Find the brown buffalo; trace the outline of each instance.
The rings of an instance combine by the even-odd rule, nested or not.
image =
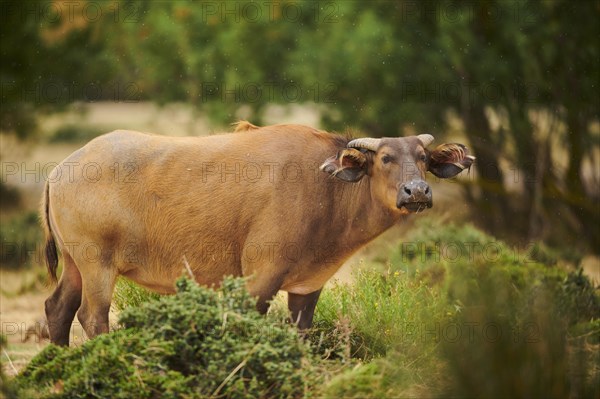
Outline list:
[[[258,311],[266,312],[269,302],[279,290],[287,291],[292,318],[303,329],[311,326],[314,309],[323,285],[353,253],[393,225],[404,215],[432,207],[432,193],[425,180],[427,170],[442,178],[452,177],[471,165],[474,159],[461,144],[445,144],[431,151],[426,148],[434,138],[429,135],[383,139],[363,138],[354,140],[308,127],[296,125],[278,125],[259,128],[245,121],[231,134],[202,137],[166,137],[130,131],[116,131],[96,138],[61,162],[49,176],[42,202],[42,219],[47,239],[46,256],[51,277],[56,281],[57,245],[64,257],[64,268],[56,289],[45,302],[52,343],[68,345],[70,326],[76,312],[85,331],[89,337],[108,331],[108,315],[116,277],[121,275],[157,292],[170,293],[174,291],[174,283],[186,266],[200,284],[217,285],[225,275],[246,276],[248,291],[258,298]]]

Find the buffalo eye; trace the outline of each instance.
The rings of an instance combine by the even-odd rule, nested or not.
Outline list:
[[[391,162],[392,161],[392,157],[388,155],[384,155],[382,158],[382,162],[385,164],[387,164]]]
[[[427,158],[427,157],[425,153],[424,153],[420,155],[419,159],[424,162],[426,162]]]

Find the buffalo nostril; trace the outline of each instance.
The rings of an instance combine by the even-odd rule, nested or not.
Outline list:
[[[426,186],[425,190],[424,191],[425,194],[428,194],[430,190],[429,186]]]
[[[407,187],[405,186],[403,189],[406,194],[411,195],[411,190]]]

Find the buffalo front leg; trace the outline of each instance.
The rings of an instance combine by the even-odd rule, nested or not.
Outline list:
[[[257,299],[256,307],[257,311],[262,314],[266,314],[270,306],[271,301],[280,289],[284,279],[285,273],[281,272],[282,268],[272,263],[265,261],[261,269],[250,263],[243,262],[243,275],[247,277],[246,287],[250,295]],[[272,272],[280,270],[278,272]]]
[[[65,346],[69,345],[70,328],[76,312],[80,306],[82,291],[82,282],[80,273],[75,263],[72,258],[67,252],[63,250],[64,266],[58,285],[53,293],[45,302],[45,310],[49,333],[51,342],[57,345]]]
[[[257,299],[256,308],[259,313],[266,314],[270,306],[271,301],[278,292],[281,285],[282,278],[277,278],[275,279],[268,279],[264,280],[258,279],[254,279],[250,280],[247,286],[248,292]]]
[[[322,290],[318,290],[311,293],[303,295],[291,293],[288,293],[288,307],[291,313],[291,321],[297,325],[299,330],[305,330],[311,327],[313,319],[315,308]]]

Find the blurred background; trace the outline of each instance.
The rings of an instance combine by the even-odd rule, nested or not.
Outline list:
[[[291,122],[373,137],[432,133],[438,143],[455,141],[465,143],[478,160],[468,175],[439,185],[435,209],[448,223],[467,221],[519,250],[537,249],[553,259],[561,259],[573,269],[583,267],[590,278],[600,278],[600,46],[600,2],[559,0],[531,1],[284,1],[2,1],[1,10],[0,114],[2,178],[0,190],[2,289],[9,296],[39,285],[45,270],[35,266],[40,238],[36,210],[45,178],[58,161],[93,137],[120,127],[168,135],[204,135],[231,130],[230,124],[244,118],[256,124]],[[4,316],[20,312],[16,302],[1,309]],[[9,270],[37,269],[25,277]],[[43,302],[43,295],[27,300]]]
[[[340,131],[351,128],[367,136],[394,136],[426,132],[436,135],[437,142],[460,137],[478,158],[473,178],[462,187],[476,224],[512,240],[541,240],[561,248],[599,253],[600,249],[600,213],[598,209],[600,171],[599,82],[599,1],[573,2],[557,0],[537,2],[507,1],[452,1],[430,2],[399,1],[165,2],[136,1],[114,2],[2,2],[2,106],[0,124],[3,135],[3,161],[13,160],[14,136],[30,147],[43,144],[45,148],[72,142],[80,143],[115,128],[134,128],[163,134],[198,135],[219,131],[243,117],[257,124],[294,121]],[[2,210],[19,202],[10,177],[23,174],[7,164],[3,169]]]

